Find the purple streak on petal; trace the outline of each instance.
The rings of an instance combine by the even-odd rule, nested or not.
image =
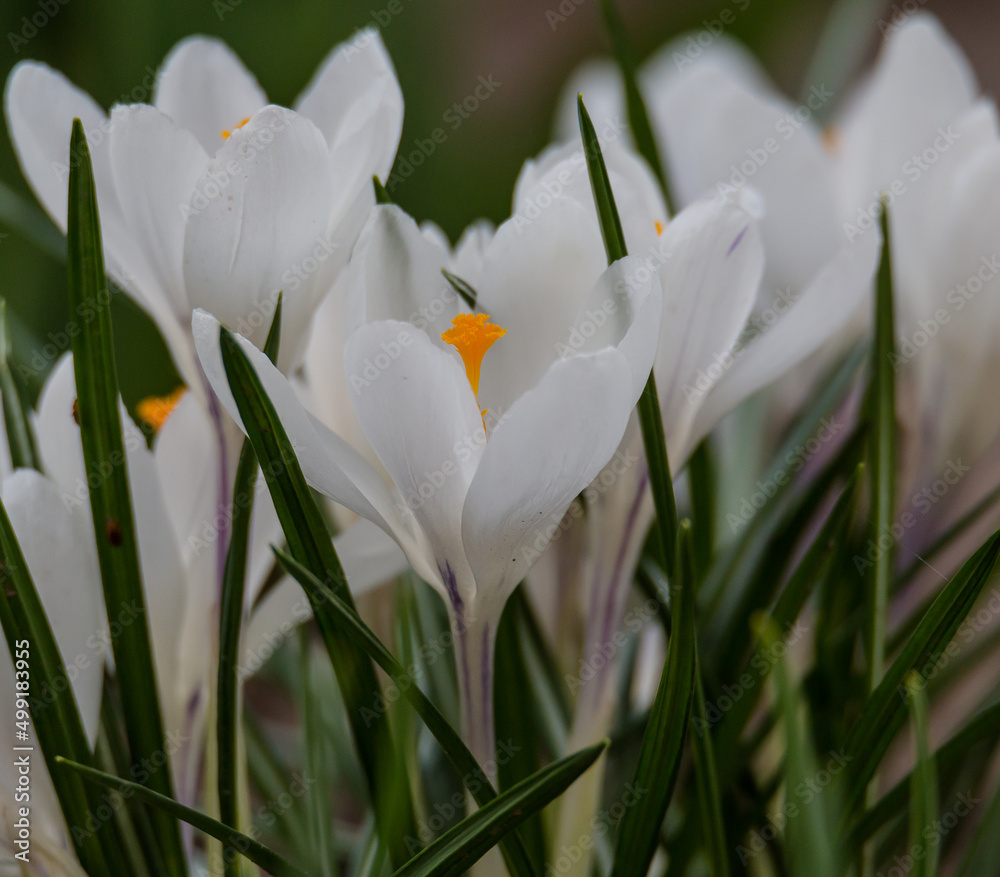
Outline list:
[[[749,227],[750,226],[745,226],[737,236],[727,251],[726,255],[727,257],[731,255],[743,239]]]
[[[438,567],[450,601],[455,612],[457,618],[463,618],[464,603],[458,590],[456,575],[450,566],[450,562],[445,561],[443,568],[439,562]]]

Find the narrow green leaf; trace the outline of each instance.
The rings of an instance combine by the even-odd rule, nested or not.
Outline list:
[[[387,205],[394,204],[394,201],[381,182],[377,175],[373,175],[372,179],[376,205]]]
[[[978,713],[956,734],[934,752],[932,758],[935,775],[946,777],[955,774],[968,752],[986,741],[994,743],[1000,738],[1000,702],[996,702]],[[851,827],[847,841],[848,848],[858,847],[891,820],[906,812],[913,781],[912,774],[902,779],[859,819]]]
[[[788,818],[786,834],[789,873],[814,875],[814,877],[835,877],[842,873],[838,861],[838,848],[830,798],[834,793],[833,789],[798,803],[796,816]],[[797,684],[792,680],[784,657],[776,662],[774,673],[785,736],[784,784],[786,801],[795,801],[795,789],[806,788],[819,772],[816,755],[807,723],[804,718],[803,705]],[[760,625],[762,641],[774,652],[782,634],[774,625],[765,622]]]
[[[257,841],[197,811],[187,807],[144,786],[95,769],[60,756],[57,761],[61,766],[76,772],[89,782],[115,790],[124,797],[134,796],[155,808],[173,821],[180,820],[223,843],[228,853],[241,855],[275,877],[308,877],[306,873]]]
[[[638,410],[657,521],[657,528],[664,569],[671,569],[674,565],[675,543],[678,521],[664,429],[654,373],[651,371],[638,404]],[[590,181],[609,265],[627,255],[626,242],[597,135],[581,95],[578,99],[578,114]]]
[[[729,877],[729,863],[718,776],[716,768],[715,748],[709,726],[706,704],[700,669],[696,669],[695,682],[694,719],[696,723],[696,732],[692,737],[695,779],[703,834],[702,847],[707,851],[713,877]]]
[[[712,458],[712,450],[710,441],[707,437],[698,446],[692,455],[687,468],[690,487],[696,571],[700,580],[710,566],[714,551],[716,511],[715,463]]]
[[[97,202],[88,145],[82,124],[76,118],[72,130],[71,153],[80,159],[70,170],[68,220],[68,268],[71,311],[94,316],[81,322],[72,342],[80,428],[91,507],[107,611],[111,618],[124,608],[135,621],[112,629],[111,641],[126,719],[126,728],[132,762],[149,764],[147,785],[168,797],[172,796],[170,767],[157,692],[156,672],[151,651],[122,428],[110,308],[110,294],[105,274]],[[186,863],[177,823],[160,812],[151,814],[169,875],[185,875]]]
[[[474,757],[459,735],[422,691],[411,676],[349,606],[323,582],[293,557],[275,548],[274,552],[279,561],[305,590],[312,604],[331,616],[351,640],[382,668],[396,687],[409,702],[438,742],[465,785],[480,807],[484,807],[497,798],[497,793]],[[521,838],[516,834],[500,843],[509,870],[517,877],[527,877],[536,873]]]
[[[796,621],[814,589],[827,574],[835,553],[843,548],[848,535],[860,491],[861,473],[860,465],[846,486],[819,533],[811,544],[775,603],[768,617],[768,624],[780,631],[785,631]],[[753,667],[754,686],[735,702],[730,710],[726,712],[720,722],[716,738],[716,750],[719,754],[719,772],[724,788],[728,786],[735,776],[739,763],[739,741],[756,707],[774,663],[770,656],[768,644],[758,638],[752,657],[741,666],[743,673]],[[732,678],[741,678],[741,672],[734,674]]]
[[[221,353],[228,381],[250,442],[261,465],[280,522],[292,556],[329,585],[331,590],[353,612],[355,607],[343,571],[321,513],[303,475],[289,439],[250,362],[230,332],[220,326]],[[380,688],[370,659],[350,641],[313,594],[307,592],[318,626],[334,668],[372,801],[379,831],[395,865],[406,861],[405,837],[415,834],[411,797],[404,768],[398,765],[386,716],[366,717],[373,710]]]
[[[645,159],[659,182],[666,204],[668,213],[672,215],[674,201],[670,194],[668,181],[638,83],[636,58],[617,7],[614,0],[601,0],[601,10],[617,63],[621,72],[625,91],[628,119],[637,151]]]
[[[934,762],[929,756],[927,702],[924,690],[924,681],[917,673],[912,673],[907,677],[906,684],[915,740],[916,760],[911,778],[909,850],[923,850],[924,855],[914,859],[914,865],[910,872],[911,877],[935,877],[937,872],[938,844],[932,844],[928,851],[924,830],[932,825],[938,810],[938,793]]]
[[[997,837],[1000,837],[1000,787],[997,787],[986,813],[982,818],[977,828],[975,836],[964,852],[957,871],[958,877],[980,877],[986,875],[1000,873],[1000,846],[997,842]]]
[[[545,767],[500,795],[447,831],[395,872],[395,877],[456,877],[464,872],[517,826],[554,800],[597,760],[607,746],[607,741],[602,741]]]
[[[684,520],[679,527],[678,547],[671,589],[671,633],[666,662],[641,746],[633,782],[638,787],[650,790],[646,797],[626,812],[619,824],[611,877],[642,877],[646,875],[659,841],[660,831],[672,794],[684,749],[695,683],[696,639],[694,606],[695,588],[690,522]]]
[[[6,316],[6,301],[0,298],[0,400],[2,404],[5,429],[13,468],[31,468],[41,471],[37,448],[29,416],[30,408],[26,401],[14,375],[11,360],[10,328]]]
[[[860,800],[892,740],[904,721],[906,711],[903,682],[910,671],[931,672],[961,623],[972,607],[989,578],[1000,554],[1000,530],[987,540],[943,588],[875,690],[866,701],[846,740],[845,749],[852,760],[849,791],[845,801],[849,812]]]
[[[478,301],[478,292],[466,281],[442,267],[441,273],[453,288],[462,298],[470,309],[475,310],[477,299]]]
[[[125,864],[114,852],[114,841],[107,842],[110,826],[101,826],[96,833],[87,829],[90,810],[97,806],[78,779],[61,775],[54,759],[61,753],[69,753],[85,762],[91,761],[91,752],[59,649],[5,509],[0,501],[0,620],[14,669],[25,669],[18,661],[27,657],[29,677],[28,701],[36,740],[31,740],[30,728],[18,727],[25,732],[25,746],[40,746],[67,825],[78,830],[69,832],[77,857],[90,875],[112,875]],[[5,710],[5,721],[27,722],[18,704],[12,702]],[[10,758],[24,757],[17,752],[4,754]]]
[[[881,230],[883,238],[881,261],[878,271],[875,307],[875,330],[871,379],[868,396],[871,422],[870,439],[872,515],[872,539],[877,546],[883,534],[890,533],[894,523],[896,436],[895,403],[895,370],[893,366],[895,339],[893,304],[893,283],[888,206],[883,198],[881,217]],[[886,550],[879,550],[871,570],[869,617],[867,644],[869,657],[868,674],[868,691],[873,691],[881,680],[884,668],[888,600],[894,557],[891,544]]]
[[[231,535],[224,568],[220,601],[220,637],[217,679],[217,784],[221,822],[234,828],[239,828],[238,809],[238,731],[240,723],[240,702],[238,660],[240,638],[245,618],[245,584],[249,553],[249,541],[258,467],[257,459],[249,440],[244,440],[236,472],[233,491]],[[280,337],[283,294],[279,294],[264,350],[272,362],[276,361]],[[225,860],[225,873],[230,877],[239,877],[240,871],[237,859],[230,857]]]

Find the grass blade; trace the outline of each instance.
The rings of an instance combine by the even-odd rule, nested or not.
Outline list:
[[[287,570],[302,586],[312,603],[331,616],[331,623],[338,623],[345,634],[380,666],[418,714],[440,745],[469,791],[481,808],[487,807],[498,795],[480,766],[459,735],[422,691],[410,675],[359,617],[355,611],[341,600],[339,596],[302,564],[284,552],[274,549],[276,557]],[[527,877],[536,871],[520,838],[516,835],[501,842],[501,849],[510,872],[518,877]]]
[[[555,799],[597,760],[608,744],[603,741],[551,764],[515,785],[444,833],[396,872],[394,877],[458,877],[495,845],[503,837]]]
[[[875,690],[867,699],[845,742],[845,750],[852,760],[850,787],[845,801],[849,812],[862,798],[893,738],[905,719],[906,705],[900,694],[907,676],[912,670],[931,672],[961,623],[972,607],[991,575],[1000,552],[1000,530],[989,538],[943,588]]]
[[[909,851],[923,850],[925,854],[918,858],[914,856],[914,865],[910,872],[911,877],[935,877],[937,872],[938,844],[933,844],[928,852],[925,844],[924,829],[932,825],[938,810],[938,792],[934,761],[929,756],[927,702],[923,681],[917,673],[911,673],[906,684],[913,725],[916,753],[916,763],[911,775],[910,818]]]
[[[621,72],[625,91],[628,119],[637,151],[648,163],[659,183],[667,206],[668,214],[672,215],[673,200],[670,195],[668,182],[637,79],[637,63],[621,17],[614,0],[601,0],[600,4],[606,30],[610,38],[617,63]]]
[[[263,469],[271,496],[292,556],[321,578],[352,612],[356,610],[345,577],[324,520],[303,475],[289,439],[250,362],[228,330],[220,326],[221,353],[228,380],[250,442]],[[371,662],[343,633],[312,595],[308,596],[337,677],[376,816],[379,832],[395,865],[408,860],[404,839],[414,833],[412,803],[404,769],[396,765],[390,731],[385,716],[365,720],[365,713],[381,690]]]
[[[5,429],[13,468],[31,468],[41,471],[37,448],[29,416],[29,407],[18,383],[14,376],[11,361],[11,347],[9,326],[6,315],[6,301],[0,298],[0,400],[2,404]]]
[[[663,569],[674,568],[675,543],[678,522],[664,429],[654,373],[651,371],[638,404],[638,410],[654,502]],[[609,265],[627,255],[626,243],[597,134],[581,96],[578,100],[578,114],[590,181]]]
[[[634,778],[635,785],[651,790],[646,798],[626,812],[619,825],[611,877],[641,877],[647,873],[658,843],[660,831],[677,777],[684,748],[695,682],[696,642],[694,603],[693,551],[689,521],[680,525],[676,565],[671,587],[671,633],[666,662],[641,746]]]
[[[878,271],[875,310],[875,334],[868,400],[871,420],[869,456],[871,465],[872,537],[875,544],[880,546],[880,538],[891,533],[894,522],[896,437],[895,402],[895,371],[893,365],[895,342],[893,307],[893,285],[890,236],[887,204],[883,201],[881,214],[882,254]],[[891,544],[884,550],[879,550],[871,568],[869,623],[867,634],[869,691],[874,691],[882,678],[885,659],[888,596],[892,577],[893,553]]]
[[[80,159],[70,170],[68,221],[68,268],[71,311],[79,314],[92,313],[93,318],[81,321],[72,343],[81,439],[88,480],[90,501],[107,612],[111,618],[124,608],[135,621],[112,629],[111,641],[125,714],[130,755],[134,764],[148,763],[148,786],[167,797],[172,797],[170,768],[157,694],[156,673],[151,650],[121,422],[117,371],[113,348],[110,295],[105,273],[95,186],[86,137],[81,122],[74,119],[70,153]],[[156,811],[151,815],[169,875],[185,875],[186,864],[177,823]]]
[[[245,584],[249,553],[249,540],[258,467],[257,459],[249,440],[244,440],[234,481],[232,530],[224,568],[220,602],[220,624],[219,659],[217,678],[217,741],[218,757],[217,780],[220,822],[238,829],[238,735],[240,711],[238,656],[241,631],[245,621]],[[281,328],[282,296],[280,292],[264,349],[272,362],[276,361]],[[231,877],[239,877],[240,870],[236,860],[230,857],[225,860],[225,873]]]
[[[290,863],[281,856],[252,838],[233,829],[197,811],[187,807],[146,787],[98,770],[65,758],[57,758],[60,765],[76,772],[89,782],[115,790],[125,798],[134,797],[147,803],[173,821],[181,820],[224,844],[228,857],[234,858],[233,853],[241,855],[275,877],[308,877],[305,872]]]
[[[78,858],[88,874],[112,876],[125,866],[115,854],[114,841],[108,838],[111,828],[104,825],[94,832],[86,830],[91,808],[97,809],[98,802],[90,800],[86,790],[78,779],[59,772],[55,759],[58,754],[68,753],[84,762],[91,762],[91,751],[71,687],[65,683],[69,678],[53,633],[5,509],[0,502],[0,620],[14,667],[20,669],[18,651],[30,650],[29,703],[33,729],[45,759]],[[21,705],[14,702],[4,721],[23,722]],[[11,752],[8,757],[21,757]]]
[[[692,746],[694,757],[694,769],[701,822],[705,835],[703,846],[707,851],[712,874],[716,877],[727,877],[730,873],[718,775],[716,770],[715,747],[709,728],[706,704],[700,669],[696,669],[696,684],[694,706],[694,714],[698,731],[692,736]]]

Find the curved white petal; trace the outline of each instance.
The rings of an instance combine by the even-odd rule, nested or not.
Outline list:
[[[191,201],[184,242],[184,277],[190,305],[204,308],[262,347],[280,291],[284,293],[280,363],[285,367],[294,362],[312,312],[325,289],[315,288],[320,267],[334,249],[325,237],[332,196],[332,183],[322,135],[310,121],[291,111],[269,105],[233,134],[208,165]]]
[[[154,102],[156,107],[194,135],[210,156],[224,144],[223,132],[232,130],[245,119],[254,115],[267,103],[266,97],[254,78],[231,49],[220,40],[201,36],[191,36],[179,42],[166,57],[157,78]]]
[[[424,234],[410,216],[393,204],[374,208],[358,241],[348,272],[347,288],[346,331],[350,333],[365,323],[387,320],[410,321],[443,347],[440,334],[448,329],[455,314],[464,309],[458,295],[441,273],[441,269],[448,266],[448,250],[437,241]]]
[[[600,137],[602,131],[620,130],[627,122],[624,89],[617,64],[609,59],[586,61],[573,71],[560,93],[555,116],[554,137],[556,141],[578,141],[580,132],[577,97],[582,94],[587,111]]]
[[[436,346],[425,333],[405,322],[382,321],[358,327],[348,339],[344,352],[352,403],[361,425],[398,491],[398,501],[411,511],[426,537],[441,579],[448,579],[445,568],[449,563],[460,584],[468,579],[462,539],[462,509],[467,491],[487,443],[483,420],[460,358]],[[416,568],[420,560],[410,558]]]
[[[744,399],[787,372],[830,339],[854,317],[871,290],[880,252],[879,234],[870,234],[842,250],[825,266],[780,319],[736,356],[732,365],[712,389],[699,411],[691,439],[692,446],[709,432],[720,419]]]
[[[932,15],[916,14],[891,32],[871,77],[861,88],[842,117],[840,124],[845,212],[849,217],[897,178],[908,184],[913,181],[904,165],[914,156],[933,146],[939,128],[945,128],[971,107],[978,90],[971,67],[959,48]]]
[[[326,139],[340,187],[352,182],[370,187],[371,175],[377,175],[384,181],[392,165],[401,134],[403,118],[403,99],[394,68],[377,29],[367,28],[355,34],[353,38],[335,48],[320,66],[311,82],[295,104],[295,109],[316,124]]]
[[[662,327],[656,365],[658,392],[671,463],[676,472],[682,467],[693,445],[687,435],[708,390],[726,368],[732,368],[731,352],[741,334],[754,302],[763,269],[763,253],[758,227],[747,212],[727,199],[716,197],[698,201],[683,210],[669,223],[662,237],[663,263],[659,270],[664,297]]]
[[[306,479],[314,488],[378,525],[403,543],[407,532],[389,489],[370,464],[341,438],[310,416],[303,407],[291,385],[260,350],[242,336],[235,335],[237,342],[252,364],[285,429]],[[237,407],[230,390],[222,361],[219,340],[220,323],[205,311],[195,310],[192,325],[197,350],[204,372],[219,400],[236,422],[243,428]]]
[[[148,291],[149,296],[158,291],[166,307],[186,322],[190,309],[184,289],[183,256],[186,211],[196,184],[205,172],[209,157],[192,134],[173,122],[170,117],[148,105],[115,106],[111,118],[110,152],[113,174],[124,217],[132,230],[136,245],[135,259],[144,262],[145,271],[157,284],[157,289]]]
[[[590,483],[615,452],[624,433],[632,407],[630,396],[632,377],[625,356],[613,348],[596,353],[574,356],[555,362],[540,383],[517,400],[491,434],[466,498],[462,526],[465,549],[477,581],[477,601],[503,600],[527,572],[531,564],[545,548],[574,497]]]

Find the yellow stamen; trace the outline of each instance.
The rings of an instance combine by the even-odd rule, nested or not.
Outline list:
[[[234,128],[230,130],[223,130],[221,133],[221,137],[225,140],[229,139],[233,132],[244,126],[248,122],[250,121],[251,117],[246,117],[240,122]]]
[[[141,420],[154,432],[159,431],[163,426],[175,408],[186,391],[186,387],[182,385],[167,395],[161,397],[151,396],[143,399],[136,405],[136,411]]]
[[[506,330],[499,326],[488,322],[490,315],[482,314],[461,313],[452,319],[453,328],[441,334],[442,340],[456,348],[462,357],[470,384],[475,394],[478,394],[482,359],[494,342],[506,334]]]
[[[656,232],[658,236],[662,234],[665,228],[664,224],[658,220],[655,222],[655,226]]]
[[[829,125],[822,129],[822,144],[827,154],[834,155],[839,152],[840,144],[840,132],[835,126]]]

